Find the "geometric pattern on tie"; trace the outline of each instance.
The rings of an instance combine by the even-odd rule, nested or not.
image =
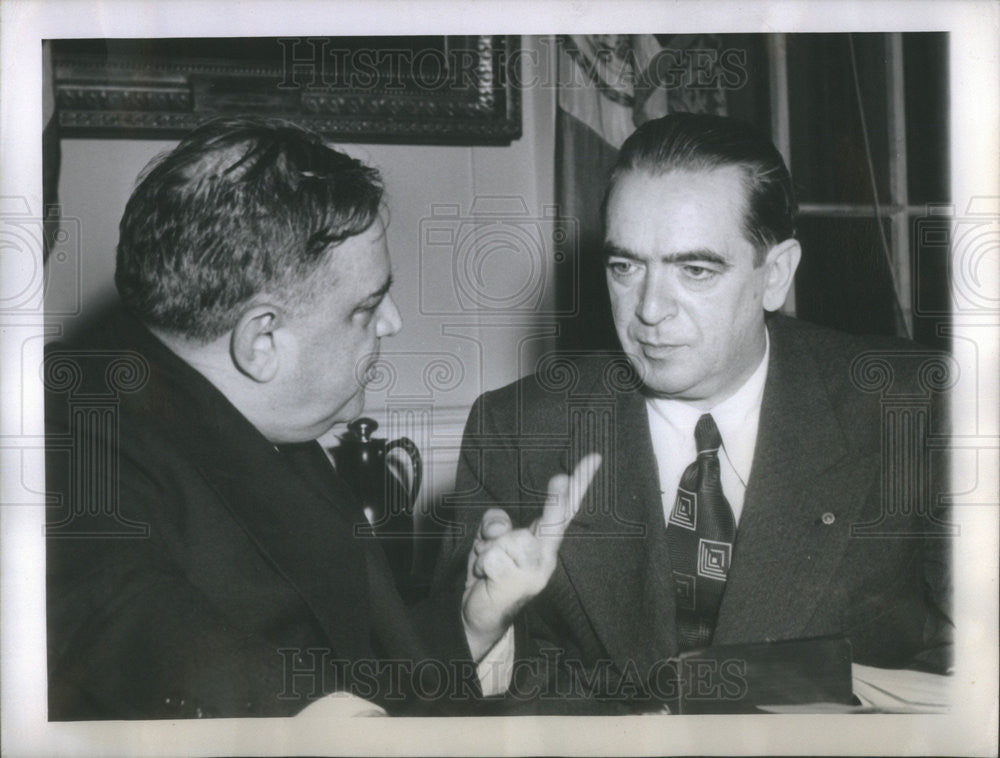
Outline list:
[[[698,576],[724,582],[726,581],[730,563],[732,545],[729,543],[704,539],[699,539],[698,566]]]
[[[696,594],[696,577],[691,575],[681,573],[674,571],[673,575],[675,582],[677,607],[686,610],[692,610],[695,608]]]
[[[697,530],[697,493],[679,489],[671,515],[669,523],[691,530]]]
[[[731,562],[736,530],[733,512],[722,491],[718,451],[721,446],[721,436],[711,415],[703,414],[695,427],[697,458],[683,472],[675,502],[668,521],[666,534],[674,585],[678,644],[680,652],[710,645]]]

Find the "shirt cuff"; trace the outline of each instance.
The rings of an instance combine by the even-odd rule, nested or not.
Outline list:
[[[477,674],[484,696],[502,695],[508,688],[512,677],[515,649],[513,624],[507,628],[503,636],[498,640],[477,665]]]

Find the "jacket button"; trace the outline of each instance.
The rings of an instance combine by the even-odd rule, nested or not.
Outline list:
[[[832,525],[835,521],[836,518],[834,513],[830,512],[824,512],[821,518],[823,524],[828,525]]]

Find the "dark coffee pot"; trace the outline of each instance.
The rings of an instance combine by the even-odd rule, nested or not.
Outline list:
[[[371,436],[379,426],[372,418],[363,417],[349,423],[347,432],[341,436],[341,445],[332,451],[338,472],[358,497],[370,525],[362,525],[358,536],[374,536],[381,543],[401,591],[405,594],[412,580],[414,549],[414,525],[413,510],[422,480],[422,460],[417,446],[411,439],[404,437],[391,441]],[[409,478],[401,471],[400,456],[389,456],[397,447],[406,453],[411,469]]]

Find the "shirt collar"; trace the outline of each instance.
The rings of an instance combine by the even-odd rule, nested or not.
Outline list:
[[[737,473],[744,482],[748,481],[753,459],[759,415],[768,368],[770,347],[769,335],[765,328],[765,352],[756,370],[735,393],[709,410],[700,409],[685,401],[666,398],[652,398],[648,401],[653,410],[669,424],[684,435],[691,435],[698,419],[705,413],[711,413],[721,435],[725,452]]]
[[[758,367],[746,382],[731,396],[714,407],[710,411],[720,432],[725,450],[734,468],[744,483],[748,481],[752,465],[760,412],[769,361],[770,341],[765,328],[765,352]]]

